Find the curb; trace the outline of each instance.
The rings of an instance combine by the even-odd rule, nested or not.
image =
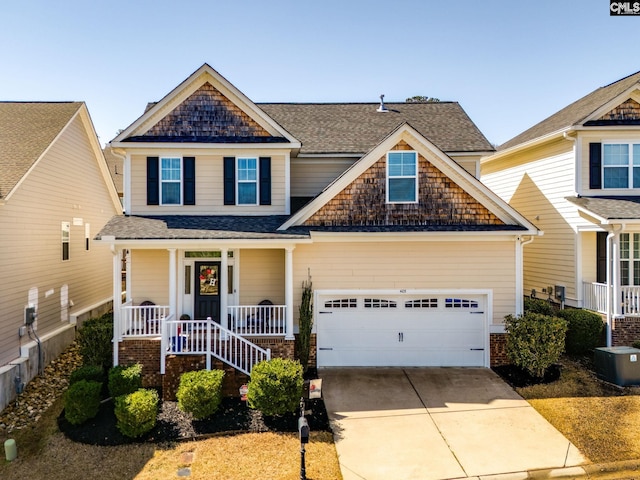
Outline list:
[[[545,469],[490,475],[485,475],[474,477],[470,477],[480,480],[534,480],[557,479],[597,479],[601,480],[630,479],[640,478],[640,460],[618,461],[617,462],[594,464],[588,464],[577,466],[552,469]]]

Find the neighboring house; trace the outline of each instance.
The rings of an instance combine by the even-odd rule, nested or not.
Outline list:
[[[94,243],[93,237],[105,223],[120,212],[121,208],[85,104],[80,102],[0,102],[0,272],[0,409],[4,408],[15,396],[17,389],[30,380],[75,338],[75,325],[93,314],[98,315],[111,309],[113,256],[109,249]]]
[[[104,148],[103,152],[108,168],[119,198],[120,198],[122,202],[123,195],[123,159],[113,154],[110,148]]]
[[[524,294],[562,302],[566,305],[593,310],[608,315],[608,344],[628,344],[640,337],[640,186],[640,72],[590,93],[502,145],[496,153],[482,160],[482,181],[545,232],[542,238],[525,247],[524,272]]]
[[[147,382],[161,382],[156,373],[167,373],[181,355],[207,353],[247,373],[268,347],[274,355],[292,356],[303,281],[313,280],[317,366],[428,365],[488,366],[501,358],[490,354],[490,346],[499,351],[504,315],[522,312],[522,244],[540,231],[478,180],[479,159],[493,149],[457,103],[331,104],[255,104],[206,63],[109,143],[113,152],[124,159],[124,216],[115,216],[98,236],[128,261],[125,303],[118,305],[122,283],[115,281],[115,362],[145,361]],[[120,264],[115,261],[114,278],[118,278]]]

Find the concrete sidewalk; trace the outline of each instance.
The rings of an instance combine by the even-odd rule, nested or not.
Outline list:
[[[506,478],[528,478],[528,471],[552,470],[552,476],[580,476],[585,471],[578,467],[587,461],[568,440],[555,429],[490,369],[460,368],[334,368],[321,370],[325,403],[332,423],[337,450],[344,480],[413,479],[435,480],[457,478],[499,476]]]

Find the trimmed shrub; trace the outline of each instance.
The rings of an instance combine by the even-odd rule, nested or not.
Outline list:
[[[119,365],[110,369],[108,377],[108,386],[109,394],[114,398],[135,392],[142,387],[142,364],[135,364],[127,367]]]
[[[74,370],[71,374],[69,380],[69,384],[72,385],[82,380],[92,381],[97,382],[104,383],[105,378],[103,369],[99,366],[95,365],[84,365]]]
[[[261,411],[264,415],[271,416],[294,412],[299,405],[303,387],[303,374],[301,364],[297,361],[279,358],[275,358],[268,361],[261,362],[254,366],[248,386],[247,399],[249,407]]]
[[[93,381],[79,380],[68,388],[64,395],[65,419],[75,426],[81,424],[97,415],[100,407],[100,394],[102,387],[102,383]]]
[[[572,354],[584,354],[589,352],[598,346],[605,325],[601,316],[593,312],[579,309],[566,309],[559,312],[559,316],[568,321],[568,328],[566,336],[566,352]]]
[[[192,414],[195,419],[202,419],[210,416],[218,410],[222,399],[222,383],[224,375],[224,371],[220,370],[199,370],[185,373],[181,375],[178,389],[176,394],[179,408],[183,411]]]
[[[158,394],[155,390],[147,389],[140,389],[135,392],[125,395],[120,396],[115,399],[115,413],[117,420],[117,428],[125,436],[133,438],[139,437],[150,431],[155,426],[157,421],[159,398]]]
[[[527,312],[521,316],[515,316],[509,315],[505,317],[505,328],[507,333],[506,344],[507,356],[512,363],[528,371],[532,376],[542,378],[546,369],[555,363],[563,352],[565,347],[565,339],[567,328],[567,321],[561,318],[542,315],[537,313]]]
[[[102,367],[105,372],[113,365],[113,315],[111,313],[85,321],[78,331],[76,340],[79,347],[79,352],[83,358],[83,363],[89,365],[96,365]]]
[[[534,298],[524,298],[524,311],[529,312],[536,313],[548,316],[555,316],[556,313],[552,305],[547,301],[542,299]]]
[[[302,296],[301,303],[299,307],[299,333],[297,339],[297,351],[298,357],[303,369],[303,373],[307,371],[309,362],[311,343],[311,339],[313,324],[313,303],[312,305],[313,290],[311,281],[307,280],[302,283]]]
[[[635,348],[640,349],[640,340],[637,340],[632,343],[632,347]]]

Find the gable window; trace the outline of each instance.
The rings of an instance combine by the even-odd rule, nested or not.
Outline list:
[[[418,184],[417,173],[417,153],[414,151],[393,151],[387,153],[387,203],[417,203]]]
[[[171,157],[163,157],[160,159],[161,167],[161,205],[180,205],[181,201],[181,184],[182,186],[181,158]]]
[[[257,158],[237,158],[237,205],[256,205],[258,197],[258,171]]]
[[[69,260],[70,256],[70,222],[61,222],[61,236],[62,256],[62,260],[65,261]]]
[[[607,143],[603,145],[602,155],[603,183],[603,188],[616,188],[620,189],[635,188],[640,188],[640,144],[624,143]]]
[[[640,234],[636,233],[632,234],[626,233],[620,234],[620,278],[621,284],[626,286],[633,285],[640,285]]]

